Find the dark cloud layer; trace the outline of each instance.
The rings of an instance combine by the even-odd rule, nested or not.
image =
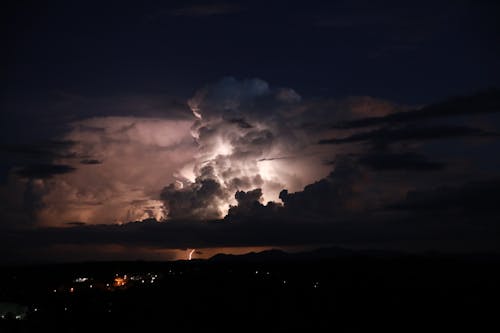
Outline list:
[[[356,207],[353,201],[357,194],[354,184],[360,179],[360,171],[351,159],[343,159],[336,162],[335,169],[326,178],[312,184],[306,186],[302,192],[290,193],[284,189],[280,194],[280,199],[283,201],[285,210],[290,216],[302,216],[312,219],[320,219],[324,218],[333,219],[341,217],[345,214],[355,210],[361,211],[361,207]]]
[[[22,167],[16,170],[16,174],[24,178],[36,178],[41,179],[50,178],[54,176],[68,173],[72,172],[77,169],[68,165],[52,164],[38,164],[36,165],[30,165]]]
[[[95,159],[84,159],[79,161],[81,162],[79,163],[89,165],[94,165],[101,164],[102,162],[102,161]]]
[[[484,216],[489,217],[488,224],[477,223],[474,216],[432,214],[416,216],[409,214],[363,214],[358,216],[334,217],[325,216],[323,220],[309,220],[305,209],[299,216],[280,213],[279,208],[271,211],[256,201],[253,193],[249,202],[254,213],[242,216],[231,216],[230,219],[200,222],[191,220],[174,220],[164,223],[150,222],[133,222],[123,225],[106,225],[76,226],[65,228],[47,228],[27,230],[5,230],[0,237],[3,253],[10,259],[16,255],[19,242],[24,242],[24,250],[29,252],[49,246],[62,245],[96,246],[110,244],[125,246],[144,246],[164,249],[263,246],[290,246],[319,244],[343,244],[349,246],[389,246],[393,244],[407,250],[418,244],[417,249],[428,249],[436,246],[445,249],[459,241],[462,249],[494,249],[499,236],[499,229],[497,223],[498,212]],[[294,205],[300,203],[296,201],[288,205]],[[296,214],[300,209],[292,209]],[[407,244],[402,246],[401,241]]]
[[[468,137],[498,137],[500,134],[486,131],[482,129],[462,126],[437,126],[427,127],[406,126],[398,128],[383,128],[366,132],[357,133],[347,137],[330,139],[325,139],[318,142],[321,144],[339,144],[361,142],[370,142],[374,144],[388,144],[401,141],[416,141]]]
[[[388,206],[389,209],[401,210],[420,215],[433,214],[441,213],[450,217],[466,216],[473,219],[471,222],[479,224],[493,222],[497,228],[500,228],[498,221],[500,221],[500,210],[498,206],[498,199],[500,196],[500,179],[491,179],[485,181],[469,182],[459,186],[443,186],[429,189],[409,191],[406,196],[401,202]]]
[[[63,152],[77,143],[73,141],[58,141],[52,140],[50,141],[37,143],[35,144],[15,144],[5,145],[2,147],[0,147],[0,152],[3,154],[13,156],[25,160],[29,159],[34,160],[44,160],[57,158],[64,157],[72,157],[75,155],[67,152],[63,154]]]
[[[382,117],[369,117],[338,124],[333,126],[336,128],[357,128],[385,124],[394,124],[433,119],[438,118],[446,118],[464,115],[474,115],[500,112],[500,90],[492,90],[471,96],[466,96],[454,98],[443,102],[430,105],[419,109],[390,114]]]
[[[444,169],[445,164],[441,162],[432,161],[420,154],[411,152],[395,153],[387,153],[381,152],[379,153],[373,153],[364,155],[358,159],[358,162],[365,166],[377,171],[392,171],[403,170],[426,171],[439,171]]]

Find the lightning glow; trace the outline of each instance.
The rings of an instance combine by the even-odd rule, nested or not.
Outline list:
[[[280,202],[279,193],[284,189],[294,192],[302,190],[304,186],[320,179],[328,174],[330,167],[321,160],[321,156],[313,154],[310,150],[317,146],[315,136],[305,133],[290,120],[295,114],[290,106],[300,101],[300,97],[297,93],[283,95],[283,89],[272,90],[267,83],[258,79],[239,81],[229,78],[200,90],[187,102],[195,118],[190,130],[193,141],[197,143],[197,151],[192,160],[173,175],[178,179],[164,188],[160,197],[165,203],[169,218],[186,218],[204,220],[224,218],[232,206],[238,205],[234,194],[240,191],[248,191],[260,189],[262,196],[258,199],[264,203],[271,201]],[[273,100],[270,104],[263,104],[261,110],[258,106],[262,98]]]
[[[108,221],[118,224],[155,219],[159,221],[178,218],[205,220],[224,218],[232,206],[238,205],[235,192],[261,189],[262,195],[258,200],[265,204],[269,201],[280,202],[279,193],[284,189],[293,192],[302,190],[305,186],[326,176],[332,168],[324,163],[325,155],[331,156],[331,148],[326,146],[324,154],[312,155],[311,149],[317,150],[317,134],[297,126],[299,112],[291,107],[300,101],[300,96],[290,90],[273,89],[264,81],[257,79],[243,80],[226,79],[199,90],[188,103],[193,115],[190,119],[175,119],[124,117],[97,117],[79,121],[72,124],[69,132],[62,137],[66,141],[75,143],[59,154],[53,163],[74,167],[74,172],[54,176],[50,180],[38,179],[29,184],[44,202],[36,212],[37,221],[46,226],[63,225],[75,221],[93,224]],[[95,163],[81,165],[79,156],[92,159]]]
[[[193,254],[196,250],[197,249],[193,249],[189,252],[188,256],[188,260],[192,260],[192,256]]]

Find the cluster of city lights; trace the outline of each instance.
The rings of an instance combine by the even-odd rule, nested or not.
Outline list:
[[[111,281],[100,281],[86,276],[82,276],[74,278],[71,285],[61,286],[52,290],[53,293],[67,292],[68,293],[75,293],[82,290],[89,289],[96,289],[112,291],[117,289],[129,287],[129,285],[144,284],[153,284],[159,280],[159,274],[149,272],[147,273],[122,274],[116,273]]]

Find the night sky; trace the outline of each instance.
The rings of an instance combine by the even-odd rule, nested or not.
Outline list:
[[[500,23],[500,6],[493,1],[357,1],[251,1],[247,2],[175,1],[167,2],[131,1],[4,1],[1,6],[2,56],[0,106],[0,259],[8,262],[115,259],[182,259],[195,248],[194,257],[205,258],[219,252],[237,253],[270,248],[296,250],[332,245],[352,248],[466,252],[497,251],[500,238]]]

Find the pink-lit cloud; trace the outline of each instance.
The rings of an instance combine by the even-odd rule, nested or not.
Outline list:
[[[41,206],[37,213],[37,219],[44,225],[60,225],[73,221],[80,221],[88,223],[118,223],[149,218],[163,219],[166,215],[162,202],[157,199],[163,184],[173,181],[178,170],[192,159],[195,152],[195,146],[189,132],[191,122],[186,120],[173,120],[154,118],[122,117],[102,117],[84,120],[72,124],[69,132],[63,138],[75,142],[70,148],[72,158],[59,158],[56,162],[75,167],[76,171],[48,179],[35,180],[34,185],[41,194]],[[94,163],[84,162],[90,160]]]
[[[44,226],[67,226],[75,222],[91,224],[117,224],[153,218],[157,220],[172,219],[190,219],[202,220],[224,218],[231,206],[239,204],[234,193],[260,189],[260,201],[264,204],[271,200],[281,205],[280,192],[286,188],[290,193],[302,191],[306,186],[326,177],[330,172],[337,154],[343,154],[343,148],[316,144],[319,140],[336,133],[328,124],[340,121],[390,114],[398,110],[395,104],[368,97],[353,97],[342,101],[328,100],[305,100],[291,88],[274,87],[259,79],[238,80],[229,77],[200,89],[186,103],[192,112],[191,116],[178,116],[177,107],[146,116],[119,116],[114,107],[113,116],[92,117],[70,123],[67,132],[58,138],[57,151],[51,153],[50,163],[17,169],[10,179],[10,189],[2,188],[16,203],[8,213],[16,219],[24,209],[32,215],[24,218]]]

